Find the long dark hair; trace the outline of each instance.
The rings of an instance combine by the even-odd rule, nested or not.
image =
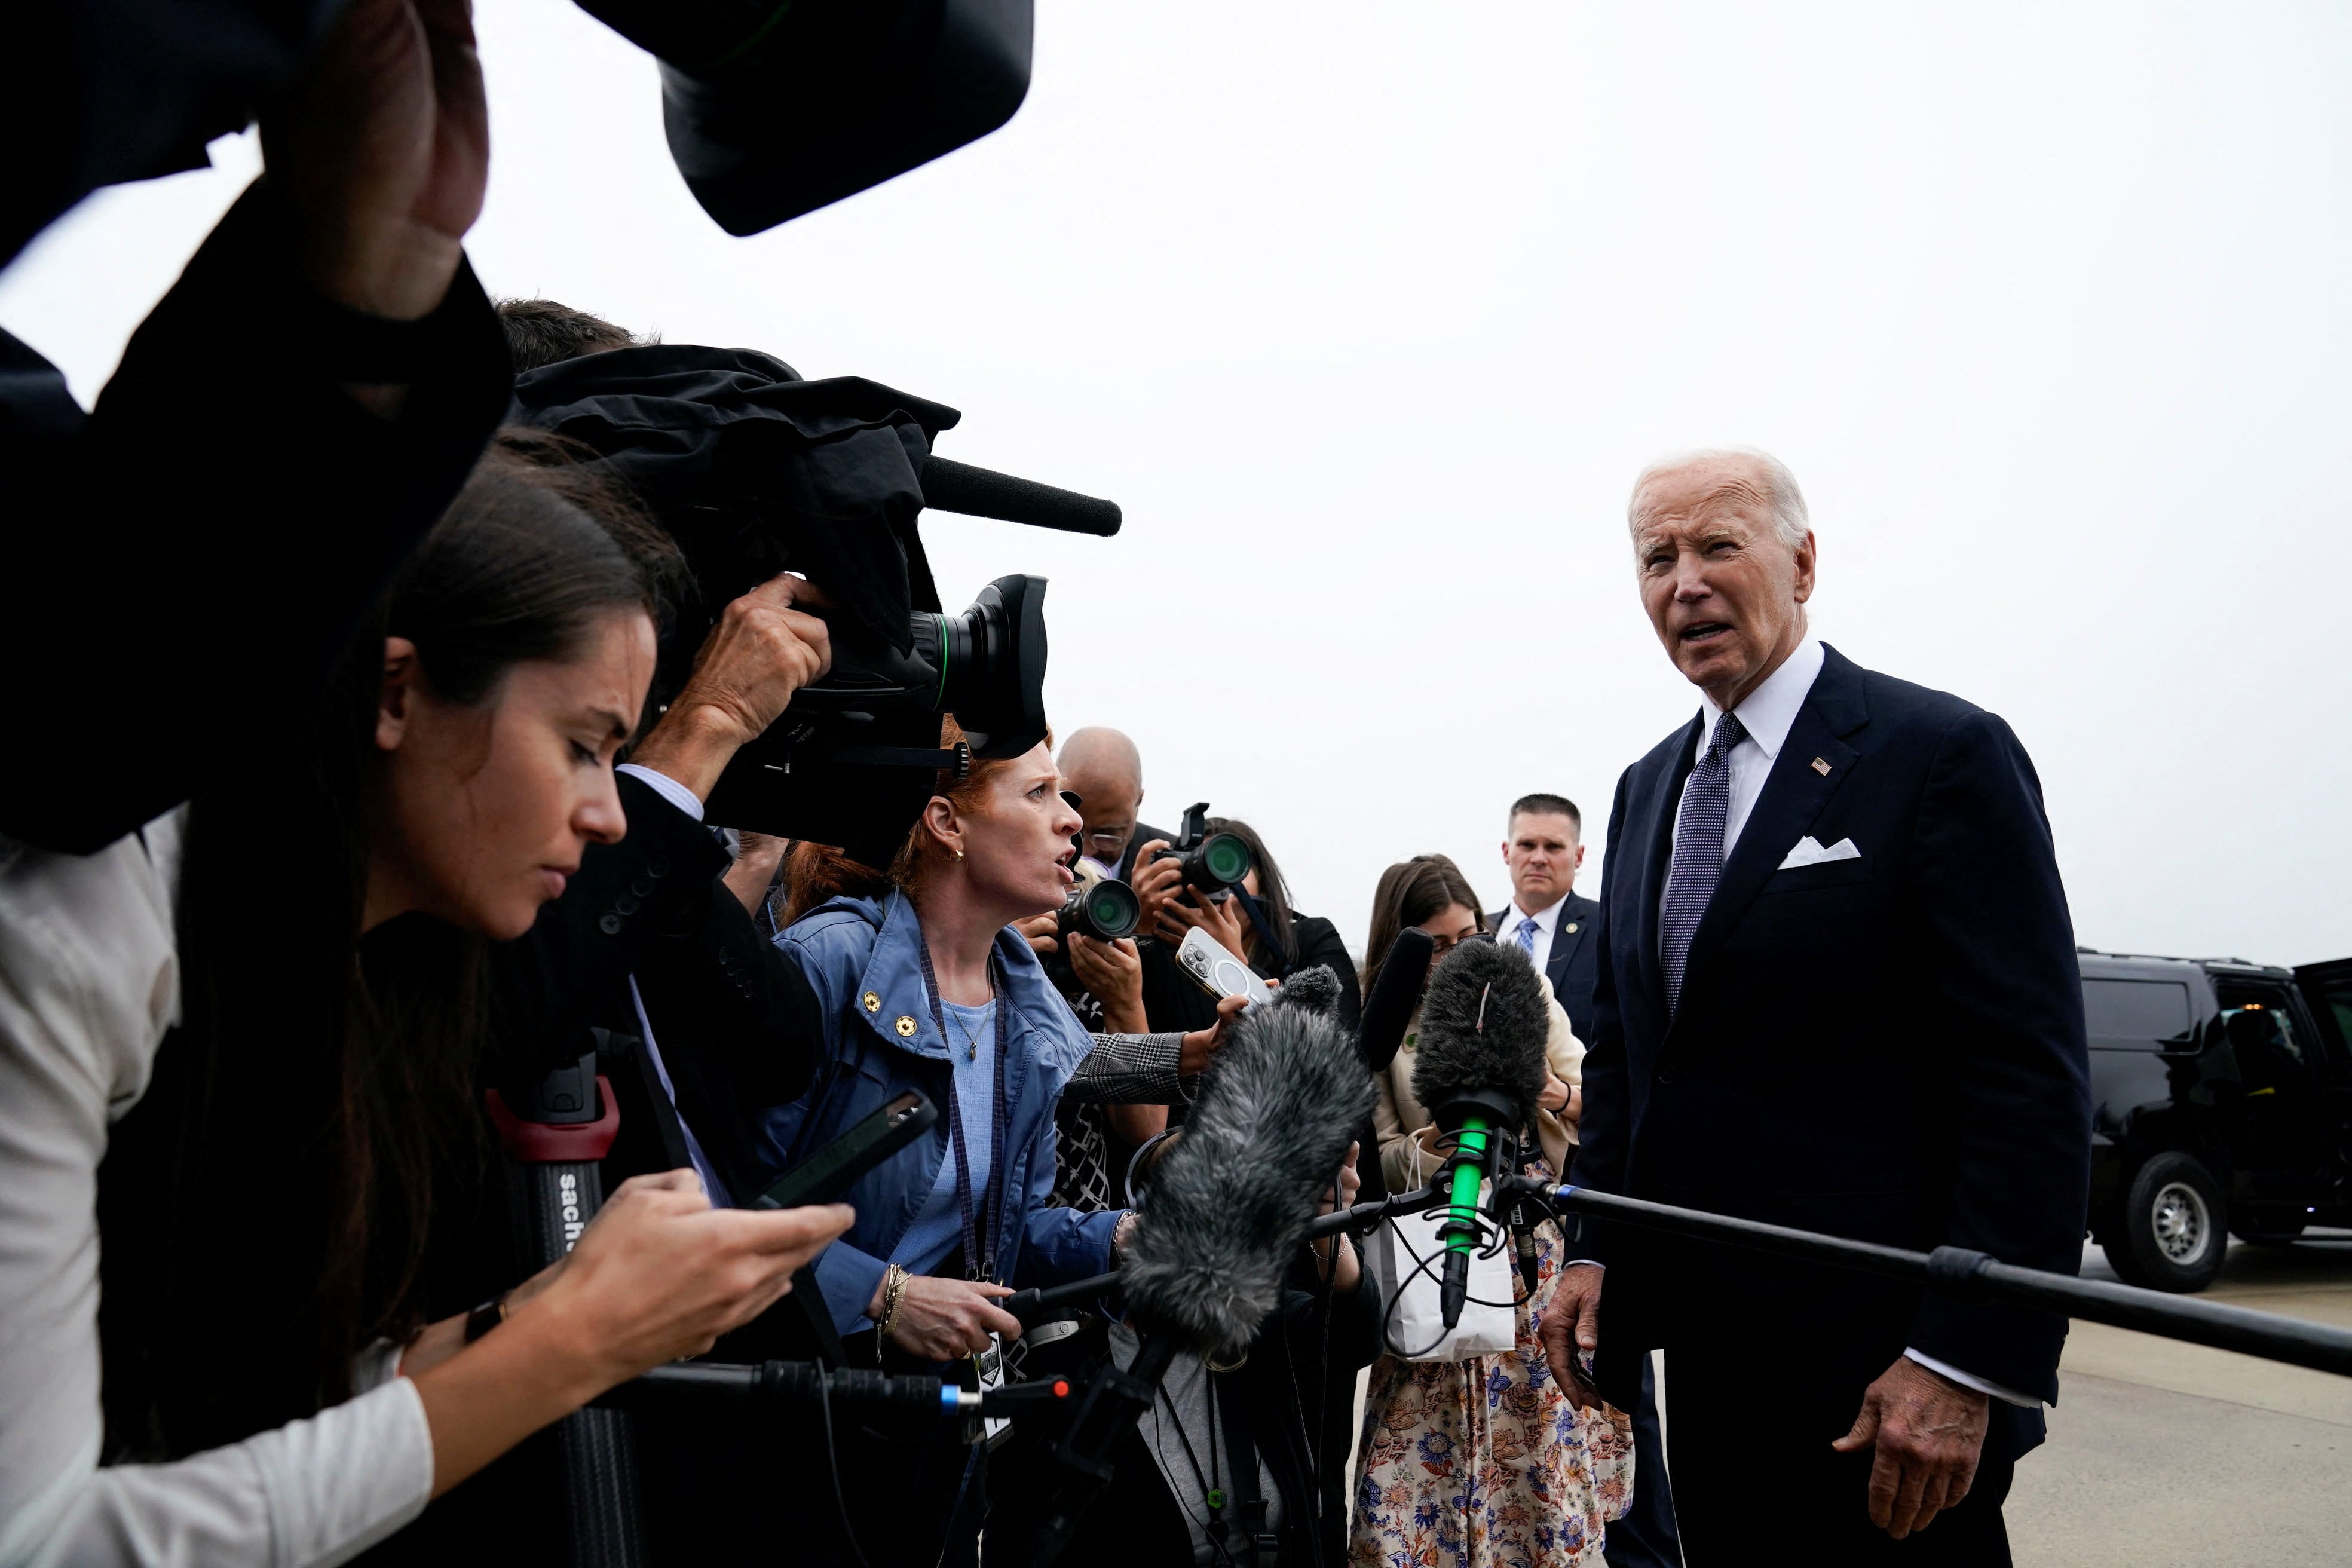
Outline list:
[[[420,914],[360,931],[369,857],[362,806],[377,755],[373,740],[386,636],[408,637],[436,696],[469,706],[494,701],[504,674],[519,662],[574,657],[604,615],[633,606],[665,621],[683,571],[676,549],[608,480],[524,432],[498,444],[395,580],[313,712],[252,716],[248,764],[191,805],[179,915],[184,1021],[160,1054],[151,1093],[117,1130],[101,1176],[107,1405],[113,1458],[181,1455],[280,1424],[349,1396],[353,1356],[377,1337],[401,1342],[426,1321],[428,1237],[465,1220],[454,1195],[480,1194],[488,1151],[473,1100],[486,1042],[486,941]]]
[[[1468,910],[1483,930],[1486,916],[1475,893],[1456,863],[1443,854],[1428,854],[1388,867],[1376,884],[1361,977],[1363,991],[1369,994],[1381,967],[1402,930],[1424,923],[1456,903]]]

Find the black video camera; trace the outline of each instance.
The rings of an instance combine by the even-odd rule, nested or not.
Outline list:
[[[836,845],[864,863],[885,867],[934,788],[936,772],[968,773],[972,758],[1014,758],[1040,743],[1047,731],[1042,692],[1047,653],[1043,577],[1010,574],[987,585],[961,616],[919,610],[910,616],[911,647],[905,653],[840,626],[832,668],[823,679],[801,689],[774,725],[734,757],[707,802],[709,819],[744,828]],[[940,715],[953,713],[968,740],[952,752],[940,749]]]
[[[1184,812],[1178,843],[1155,852],[1154,859],[1178,858],[1182,884],[1210,898],[1222,895],[1243,883],[1253,868],[1253,858],[1245,841],[1232,833],[1207,833],[1208,803],[1196,803]]]

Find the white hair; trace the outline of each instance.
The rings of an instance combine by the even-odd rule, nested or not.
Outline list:
[[[1684,451],[1657,458],[1643,469],[1633,484],[1628,504],[1629,530],[1639,531],[1638,500],[1644,486],[1655,477],[1706,461],[1738,458],[1754,463],[1760,471],[1780,540],[1792,550],[1801,547],[1811,529],[1806,503],[1793,473],[1778,458],[1758,447],[1732,447]]]

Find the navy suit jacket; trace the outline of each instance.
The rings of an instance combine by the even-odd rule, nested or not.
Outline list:
[[[1575,1180],[1599,1189],[1916,1249],[1950,1243],[2037,1268],[2073,1274],[2079,1265],[2087,1194],[2091,1112],[2083,1013],[2073,933],[2035,771],[2006,723],[1958,699],[1868,671],[1831,649],[1731,853],[1691,944],[1680,1005],[1670,1022],[1662,984],[1657,918],[1675,813],[1703,727],[1696,717],[1622,775],[1612,812],[1601,903],[1598,971]],[[1853,1271],[1777,1266],[1759,1254],[1661,1246],[1630,1228],[1586,1226],[1586,1247],[1611,1268],[1600,1327],[1602,1385],[1627,1389],[1638,1352],[1769,1305],[1773,1322],[1896,1342],[1998,1384],[2053,1401],[2064,1320],[2011,1306],[1964,1303]],[[1851,837],[1860,857],[1780,870],[1781,859],[1806,835],[1829,847]]]
[[[1593,991],[1596,984],[1599,945],[1594,933],[1599,903],[1570,891],[1565,898],[1556,923],[1545,973],[1579,1039],[1589,1044],[1591,1038]],[[1510,910],[1507,908],[1486,915],[1487,925],[1497,942],[1515,943],[1514,934],[1501,928]]]

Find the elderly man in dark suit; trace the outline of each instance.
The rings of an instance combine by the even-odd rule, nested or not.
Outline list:
[[[1676,667],[1703,694],[1702,710],[1622,776],[1609,828],[1577,1182],[1609,1191],[1912,1248],[1952,1244],[2038,1268],[2072,1273],[2081,1256],[2090,1129],[2084,1023],[2069,918],[2035,771],[2007,725],[1965,701],[1861,668],[1809,634],[1816,547],[1793,476],[1759,452],[1706,452],[1656,464],[1637,481],[1629,510],[1638,581],[1653,625]],[[2016,1458],[2041,1439],[2065,1323],[2021,1308],[1962,1302],[1876,1277],[1590,1225],[1542,1323],[1553,1371],[1584,1400],[1633,1398],[1643,1352],[1664,1346],[1669,1456],[1684,1547],[1696,1568],[1791,1553],[1811,1563],[2008,1563],[2000,1510]]]

